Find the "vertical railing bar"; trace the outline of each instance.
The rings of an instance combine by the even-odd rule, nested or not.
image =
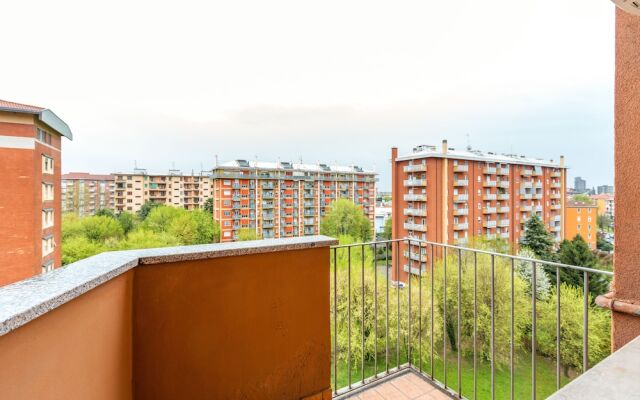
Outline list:
[[[514,346],[515,348],[514,340],[514,336],[515,328],[514,330],[515,311],[514,307],[515,303],[514,301],[515,293],[514,287],[515,281],[514,282],[515,264],[515,259],[511,258],[510,279],[510,344],[510,400],[514,400]]]
[[[422,360],[423,362],[422,353],[422,277],[423,273],[422,264],[422,254],[423,246],[421,242],[419,245],[419,252],[420,264],[419,271],[420,269],[419,280],[419,351],[418,349],[419,357],[419,370],[422,374]]]
[[[400,341],[400,254],[401,250],[400,243],[402,242],[397,242],[397,247],[396,274],[396,279],[397,279],[396,283],[397,303],[397,327],[396,350],[396,367],[399,368],[401,364],[400,361],[400,345],[399,347]]]
[[[490,379],[491,387],[491,399],[493,400],[495,397],[495,257],[492,253],[491,258],[491,291],[490,295],[491,311],[491,330],[490,341],[491,363],[491,375]]]
[[[361,256],[362,260],[361,265],[361,303],[362,309],[361,316],[362,314],[361,323],[361,383],[364,384],[365,374],[364,370],[365,360],[364,341],[365,343],[365,286],[365,246],[364,243],[361,247]]]
[[[412,364],[411,355],[411,310],[412,312],[411,303],[411,291],[412,271],[412,267],[413,261],[411,258],[411,242],[409,239],[408,243],[409,251],[409,257],[408,280],[408,319],[407,350],[408,364],[410,368]]]
[[[348,355],[347,359],[348,369],[348,386],[351,390],[351,247],[348,247]]]
[[[386,308],[386,312],[385,319],[386,317],[385,328],[385,368],[387,375],[389,372],[389,282],[389,275],[390,271],[389,258],[389,242],[387,242],[385,252],[385,268],[386,290],[386,302],[385,306]],[[393,246],[393,244],[390,245]]]
[[[373,248],[373,254],[374,252],[373,261],[374,283],[374,316],[375,320],[374,325],[374,377],[378,377],[378,350],[377,346],[378,323],[378,309],[377,286],[377,243],[374,243]]]
[[[462,269],[461,263],[462,257],[462,250],[458,248],[458,275],[457,279],[458,283],[457,288],[457,348],[458,352],[457,357],[457,368],[458,390],[458,397],[462,398],[461,371],[461,340],[460,342],[461,336],[461,291]]]
[[[337,264],[337,248],[333,248],[334,270],[334,330],[334,334],[333,353],[334,351],[333,363],[334,381],[333,390],[334,394],[337,394],[337,338],[337,327],[338,323],[337,318]]]
[[[560,267],[556,267],[556,291],[557,295],[556,302],[556,390],[559,390],[561,385],[560,365],[561,361],[561,352],[560,348],[561,340],[561,318],[560,314],[561,310],[560,299],[561,284],[560,277]]]
[[[434,261],[435,253],[433,244],[431,244],[431,280],[431,289],[430,293],[431,301],[431,311],[430,316],[431,320],[430,325],[431,332],[430,333],[430,365],[431,379],[434,379]]]
[[[443,247],[444,262],[443,267],[444,274],[443,297],[443,358],[444,382],[444,387],[447,388],[447,365],[446,354],[447,356],[446,347],[446,341],[447,333],[446,335],[447,313],[447,247]]]
[[[474,265],[473,288],[473,353],[473,399],[476,400],[477,398],[477,359],[476,355],[477,339],[477,252],[474,251]]]
[[[589,276],[587,271],[584,271],[584,290],[583,313],[583,374],[587,371],[589,367],[588,354],[588,322],[589,282]]]
[[[537,345],[536,341],[537,325],[537,304],[536,302],[537,298],[536,294],[537,290],[537,264],[534,262],[532,262],[532,288],[531,292],[532,300],[532,339],[531,343],[532,371],[532,399],[535,400],[537,395],[536,380],[536,366],[537,362],[536,357]]]

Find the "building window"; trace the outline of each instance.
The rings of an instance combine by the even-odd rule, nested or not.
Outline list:
[[[42,265],[42,273],[45,273],[53,271],[54,267],[54,263],[53,260],[51,260]]]
[[[50,254],[54,251],[55,245],[53,238],[53,234],[48,236],[42,239],[42,257],[46,256]]]
[[[43,229],[51,227],[54,225],[54,213],[53,209],[44,209],[46,210],[42,210],[42,227]]]
[[[54,199],[54,185],[49,183],[42,183],[42,200],[45,201],[49,201]]]
[[[42,155],[42,171],[43,173],[52,174],[54,173],[54,159],[45,155]]]

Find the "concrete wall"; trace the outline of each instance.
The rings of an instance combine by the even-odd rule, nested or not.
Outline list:
[[[616,298],[640,305],[640,247],[637,243],[640,239],[640,209],[638,202],[640,179],[640,91],[640,18],[626,13],[618,9],[616,13],[616,65],[615,88],[615,184],[616,209],[615,227],[616,235],[614,269],[614,290]],[[640,317],[613,312],[613,347],[617,349],[640,334]]]

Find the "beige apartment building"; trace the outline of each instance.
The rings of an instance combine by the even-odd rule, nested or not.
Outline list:
[[[72,212],[80,216],[93,215],[100,209],[115,209],[115,187],[114,176],[110,175],[99,175],[82,172],[72,172],[62,175],[62,185],[61,189],[62,207],[62,212]]]
[[[168,174],[149,174],[143,169],[136,169],[131,173],[114,173],[115,183],[115,212],[123,211],[136,212],[140,210],[143,204],[147,201],[191,210],[202,208],[207,199],[211,197],[211,181],[208,173],[185,175],[176,170],[170,170]]]
[[[286,162],[265,162],[237,160],[217,166],[213,171],[211,181],[214,211],[214,218],[221,224],[221,241],[232,241],[236,239],[238,230],[242,228],[255,229],[257,236],[265,239],[319,234],[320,223],[332,202],[341,198],[349,199],[361,207],[370,220],[373,231],[375,212],[375,187],[377,176],[375,172],[365,170],[357,166],[338,166],[323,164],[302,164]]]

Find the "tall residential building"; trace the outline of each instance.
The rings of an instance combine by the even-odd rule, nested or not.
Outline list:
[[[601,186],[597,186],[597,194],[613,194],[614,192],[614,187],[610,185],[599,185]]]
[[[575,177],[574,182],[574,188],[575,192],[580,193],[584,193],[588,191],[587,187],[587,183],[586,180],[581,178],[582,177]]]
[[[598,207],[598,215],[604,215],[612,219],[615,217],[615,206],[614,195],[610,194],[600,194],[596,195],[589,196],[594,201]]]
[[[364,212],[371,221],[372,231],[374,222],[376,173],[356,166],[337,166],[322,164],[301,164],[286,162],[264,162],[237,160],[217,166],[213,171],[212,184],[214,203],[214,218],[221,223],[221,241],[232,241],[236,239],[238,230],[242,228],[254,229],[259,238],[275,238],[319,234],[320,221],[334,200],[342,198],[348,199],[361,206]]]
[[[449,148],[445,139],[440,149],[435,146],[417,146],[410,154],[399,156],[396,148],[392,148],[392,166],[393,238],[407,237],[448,244],[463,244],[473,237],[498,238],[517,244],[524,233],[524,224],[534,213],[539,216],[558,242],[564,237],[562,221],[564,197],[566,185],[566,170],[562,156],[559,163],[513,155],[504,155],[473,150],[462,151]],[[404,267],[399,278],[405,281],[409,271],[416,273],[427,265],[427,250],[423,247],[421,255],[417,246],[402,249],[400,256],[401,263]]]
[[[592,250],[596,249],[597,243],[597,225],[598,207],[595,203],[567,200],[565,207],[565,239],[569,240],[573,239],[576,235],[580,235],[589,245]]]
[[[0,286],[21,280],[57,267],[61,265],[60,249],[58,245],[61,241],[60,173],[62,136],[72,140],[72,134],[67,124],[49,109],[0,100],[0,168],[2,172],[0,188]]]
[[[146,201],[163,204],[190,210],[202,208],[207,199],[211,197],[211,185],[208,173],[203,173],[199,175],[183,175],[180,171],[172,170],[167,174],[149,174],[143,169],[136,169],[131,173],[118,173],[112,174],[115,179],[115,211],[138,212]]]
[[[62,175],[61,198],[62,196],[62,212],[72,212],[80,216],[93,215],[100,209],[115,209],[115,184],[113,175],[99,175],[82,172],[73,172]]]

